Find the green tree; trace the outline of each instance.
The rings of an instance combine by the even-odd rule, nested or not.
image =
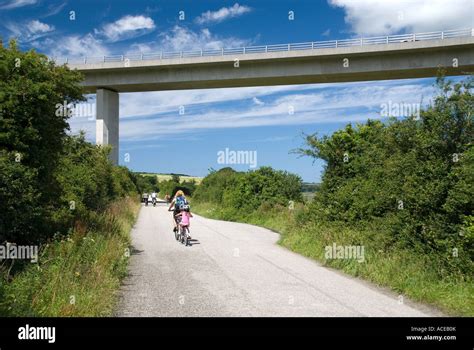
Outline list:
[[[194,197],[195,201],[217,204],[232,211],[234,211],[244,215],[249,214],[265,204],[271,206],[277,205],[288,206],[289,201],[302,201],[302,181],[299,176],[283,171],[275,170],[270,167],[262,167],[257,170],[244,173],[236,171],[228,167],[209,173],[202,181],[196,190]]]
[[[231,168],[229,167],[218,170],[219,171],[211,170],[209,174],[203,179],[201,183],[197,188],[194,195],[195,200],[203,202],[214,203],[222,203],[223,199],[224,193],[236,185],[237,179],[240,174]]]
[[[176,174],[172,174],[172,176],[171,180],[174,182],[179,184],[180,182],[180,176]]]
[[[3,214],[0,223],[0,242],[6,240],[20,241],[28,238],[33,240],[50,235],[49,217],[56,200],[60,194],[60,189],[54,175],[61,153],[66,132],[69,127],[67,121],[69,117],[68,109],[59,107],[83,100],[80,82],[83,78],[78,72],[69,70],[66,66],[57,66],[45,56],[32,51],[22,52],[18,49],[15,41],[11,41],[9,47],[0,47],[0,169],[0,183],[4,190],[0,191],[0,210]]]
[[[294,174],[284,171],[275,170],[270,167],[262,167],[257,170],[248,172],[239,177],[235,186],[229,189],[224,197],[224,201],[227,201],[231,207],[238,209],[244,212],[250,212],[257,209],[264,203],[272,205],[288,206],[289,201],[302,201],[302,181],[300,177]]]

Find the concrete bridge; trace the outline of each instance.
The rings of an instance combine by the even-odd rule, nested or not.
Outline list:
[[[332,41],[250,47],[246,48],[196,51],[118,56],[85,58],[79,62],[65,60],[70,68],[80,70],[85,76],[84,93],[97,93],[96,134],[96,144],[112,144],[111,160],[118,164],[119,127],[119,93],[123,92],[261,86],[364,81],[431,77],[435,76],[439,67],[445,67],[447,75],[474,74],[474,29],[463,30]]]

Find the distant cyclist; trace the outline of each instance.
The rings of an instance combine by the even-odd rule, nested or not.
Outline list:
[[[155,191],[153,191],[151,195],[153,205],[154,204],[155,204],[157,199],[157,195]]]
[[[185,196],[184,197],[184,193],[182,190],[178,190],[175,195],[170,205],[168,210],[171,210],[173,207],[173,221],[174,227],[173,231],[176,232],[178,228],[178,224],[176,220],[176,216],[180,213],[180,206],[188,205],[188,203]]]

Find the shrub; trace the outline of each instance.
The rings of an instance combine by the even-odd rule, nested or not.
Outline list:
[[[283,171],[275,170],[270,167],[262,167],[257,170],[244,173],[237,172],[230,168],[224,168],[218,171],[214,171],[204,178],[198,187],[193,198],[198,202],[205,203],[212,203],[217,204],[222,207],[222,214],[227,219],[249,214],[261,207],[288,206],[290,201],[302,202],[302,180],[296,175]]]
[[[440,92],[432,105],[422,112],[420,118],[391,119],[386,123],[372,121],[354,126],[349,125],[329,136],[308,135],[306,139],[307,147],[296,151],[301,154],[322,159],[327,162],[322,184],[311,205],[311,211],[316,220],[342,221],[350,224],[375,220],[388,228],[395,241],[411,249],[416,248],[422,252],[439,255],[441,264],[468,272],[473,268],[472,240],[459,234],[466,229],[466,220],[474,214],[474,154],[473,146],[474,136],[474,117],[472,112],[474,97],[471,93],[472,85],[471,79],[451,86],[440,77],[437,83]],[[453,248],[462,251],[464,255],[455,261],[457,265],[453,267]]]

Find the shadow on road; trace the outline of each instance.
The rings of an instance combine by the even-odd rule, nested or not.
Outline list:
[[[130,248],[130,254],[133,255],[139,255],[145,250],[140,250],[136,249],[133,245]]]
[[[188,242],[189,245],[191,246],[200,244],[199,240],[195,239],[190,239]]]

